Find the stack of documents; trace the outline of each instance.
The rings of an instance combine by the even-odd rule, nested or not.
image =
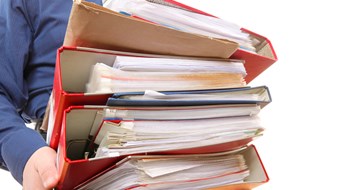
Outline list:
[[[196,155],[152,156],[129,156],[93,179],[81,185],[78,189],[97,189],[101,190],[114,189],[146,189],[150,190],[173,189],[205,189],[232,184],[241,183],[250,173],[243,155],[235,152],[220,153]]]
[[[170,120],[162,121],[152,120],[143,121],[139,120],[123,121],[118,122],[104,121],[94,142],[100,144],[95,157],[111,157],[125,155],[156,152],[164,152],[178,150],[183,150],[201,147],[209,147],[213,145],[217,145],[231,142],[235,142],[246,139],[250,139],[260,136],[263,128],[258,117],[246,116],[242,117],[235,117],[208,119],[192,120]],[[221,151],[208,148],[210,152]]]
[[[253,40],[251,39],[249,34],[241,31],[241,27],[233,23],[217,18],[192,12],[173,5],[166,1],[136,0],[107,0],[104,4],[105,7],[117,12],[139,18],[167,27],[185,32],[197,34],[214,38],[224,39],[239,43],[241,49],[242,48],[254,52],[256,51]]]
[[[206,151],[220,151],[220,149],[213,150],[213,146],[220,145],[227,143],[232,143],[230,148],[233,149],[244,145],[255,138],[261,136],[264,129],[261,125],[258,114],[262,108],[271,101],[269,92],[267,87],[263,86],[253,88],[249,87],[234,89],[195,91],[159,92],[154,91],[142,93],[136,92],[115,93],[107,102],[108,107],[105,108],[101,118],[101,125],[95,125],[95,135],[94,143],[99,147],[97,151],[96,157],[110,157],[133,154],[157,152],[168,152],[195,149],[202,147],[207,147]]]
[[[151,90],[162,91],[193,90],[229,88],[244,87],[246,84],[244,78],[246,74],[245,68],[242,60],[212,59],[202,59],[150,58],[135,57],[121,56],[117,56],[113,68],[102,63],[98,63],[93,67],[89,81],[87,85],[87,93],[104,93],[127,92]]]

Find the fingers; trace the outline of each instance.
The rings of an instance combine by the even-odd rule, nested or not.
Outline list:
[[[43,185],[42,181],[38,173],[33,170],[27,170],[27,172],[24,172],[23,181],[23,190],[44,190],[46,189]]]
[[[26,165],[24,170],[23,177],[23,188],[26,190],[43,190],[50,189],[54,188],[57,184],[59,179],[57,170],[56,165],[56,152],[52,149],[48,147],[44,147],[39,149],[31,156]]]
[[[42,183],[46,190],[47,189],[51,189],[55,187],[58,181],[58,178],[56,168],[51,165],[45,165],[47,166],[42,166],[42,169],[39,169],[38,172],[41,179]]]
[[[42,156],[38,158],[36,166],[40,177],[45,188],[47,189],[51,189],[55,187],[59,179],[58,175],[55,160],[56,162],[56,152],[50,148],[48,147],[44,147],[42,151],[43,151]]]

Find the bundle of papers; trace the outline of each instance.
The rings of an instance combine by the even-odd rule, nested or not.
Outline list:
[[[161,152],[211,146],[230,142],[234,142],[246,139],[251,139],[260,136],[262,131],[264,130],[260,123],[260,119],[256,116],[245,116],[241,117],[235,117],[208,119],[190,120],[173,120],[157,121],[145,120],[133,121],[135,120],[114,122],[108,121],[104,121],[95,139],[95,143],[100,144],[95,157],[112,157],[132,154],[156,152]]]
[[[148,58],[121,56],[117,56],[113,68],[102,63],[97,63],[93,68],[87,86],[87,93],[105,93],[143,91],[147,90],[166,91],[189,90],[211,89],[244,87],[246,84],[244,80],[246,73],[245,68],[242,61],[236,60],[216,60],[190,59]]]
[[[140,18],[161,25],[174,29],[190,33],[192,33],[210,37],[224,39],[239,43],[241,48],[252,52],[256,51],[253,42],[250,38],[250,35],[241,31],[241,27],[236,24],[214,17],[195,13],[181,8],[165,1],[137,0],[107,0],[103,5],[103,6],[112,10],[118,12]]]
[[[79,187],[79,189],[97,189],[101,190],[116,189],[146,189],[150,190],[173,189],[177,189],[181,190],[186,189],[205,189],[243,182],[244,179],[249,176],[249,170],[243,155],[233,152],[227,152],[225,153],[194,155],[160,156],[130,156],[123,160],[94,179],[91,180]]]
[[[260,112],[261,108],[259,105],[253,104],[224,104],[222,105],[213,105],[191,106],[173,106],[169,107],[161,106],[148,106],[136,106],[114,107],[109,107],[105,109],[104,116],[106,119],[113,120],[131,120],[171,120],[204,119],[213,118],[232,117],[239,116],[256,115]]]

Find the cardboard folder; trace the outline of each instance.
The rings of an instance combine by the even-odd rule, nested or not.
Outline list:
[[[87,159],[83,156],[88,143],[89,143],[88,139],[97,113],[102,108],[94,107],[73,106],[66,109],[64,113],[60,141],[58,148],[58,166],[60,177],[61,175],[57,189],[72,189],[110,167],[115,163],[124,158],[124,156],[107,158],[91,159]],[[223,189],[233,189],[252,188],[268,181],[269,179],[262,162],[254,146],[249,144],[249,147],[242,152],[248,164],[251,174],[243,183],[228,187],[223,187]],[[234,150],[225,146],[215,148],[215,151],[207,151],[206,153],[217,152]],[[188,154],[200,153],[195,151],[196,152],[185,152]],[[205,150],[200,150],[200,151],[205,153]],[[175,153],[179,154],[182,152],[177,152]]]
[[[193,56],[200,57],[212,57],[227,58],[234,53],[238,47],[237,43],[226,40],[218,39],[212,39],[208,37],[179,31],[127,16],[110,10],[101,6],[88,2],[76,0],[73,4],[65,38],[64,45],[69,46],[76,46],[91,47],[103,49],[110,49],[122,51],[127,51],[143,53],[149,53],[173,55]]]
[[[270,41],[265,37],[243,28],[241,29],[260,42],[256,46],[257,53],[251,52],[238,48],[238,44],[227,40],[212,38],[200,35],[192,34],[176,30],[148,22],[142,19],[127,16],[95,4],[79,0],[75,0],[73,4],[64,42],[64,46],[78,46],[112,50],[159,54],[204,57],[233,58],[245,60],[245,64],[248,74],[246,78],[247,84],[278,60]],[[201,11],[175,1],[167,0],[167,2],[201,14],[210,15]]]

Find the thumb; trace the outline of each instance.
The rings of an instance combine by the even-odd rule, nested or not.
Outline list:
[[[52,149],[48,147],[44,147],[40,149],[40,155],[37,160],[36,164],[38,172],[44,187],[47,189],[51,189],[55,187],[57,185],[59,178],[56,166],[56,152]]]

